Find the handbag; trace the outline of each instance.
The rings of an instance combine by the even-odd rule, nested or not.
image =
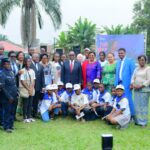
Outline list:
[[[29,98],[29,94],[28,90],[23,87],[21,87],[19,88],[20,96],[20,97],[25,98]]]
[[[35,91],[34,87],[32,90],[32,94],[30,95],[29,94],[28,90],[24,87],[22,86],[23,87],[19,87],[20,97],[25,98],[29,98],[29,96],[35,96],[33,95],[35,95]],[[26,71],[26,75],[25,73],[26,79],[25,81],[26,83],[29,87],[32,87],[32,81],[31,76],[27,70]],[[28,79],[27,77],[28,75]]]

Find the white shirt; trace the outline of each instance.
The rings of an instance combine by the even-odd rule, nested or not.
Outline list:
[[[20,71],[24,72],[20,75],[20,80],[25,81],[27,81],[27,83],[33,84],[33,81],[36,79],[34,70],[32,69],[27,70],[24,68]],[[22,87],[24,86],[20,83],[19,86]],[[31,78],[31,79],[30,80],[30,78]]]
[[[11,66],[13,73],[15,71],[15,75],[19,74],[18,73],[18,68],[16,63],[12,63],[11,61]],[[15,69],[16,70],[14,70],[14,69]]]
[[[35,63],[33,60],[32,62],[36,68],[37,72],[38,70],[38,63]]]
[[[130,115],[130,112],[128,100],[127,98],[123,98],[118,104],[120,108],[117,108],[116,104],[117,104],[115,99],[115,101],[113,106],[116,110],[117,111],[124,109],[126,110],[123,111],[123,115]]]
[[[99,62],[102,68],[105,66],[108,61],[106,60],[102,62],[99,60]]]
[[[52,96],[53,98],[53,102],[52,99],[43,99],[40,106],[40,110],[41,114],[45,113],[49,108],[51,105],[56,103],[57,101],[57,99],[55,94],[54,92]]]
[[[82,94],[85,94],[86,95],[89,102],[94,101],[98,100],[97,99],[97,94],[95,90],[93,90],[91,91],[92,95],[90,93],[89,95],[84,93]],[[82,93],[83,91],[84,91],[83,89]]]
[[[119,72],[119,77],[122,81],[122,75],[123,67],[125,59],[125,56],[122,61],[121,59],[121,64]]]
[[[69,60],[70,65],[70,67],[72,62],[72,71],[74,67],[74,60],[70,61],[72,60]]]
[[[96,91],[97,97],[98,97],[100,93],[99,89],[94,89],[95,93]]]
[[[104,101],[105,102],[100,102],[99,99],[100,93],[97,98],[97,103],[101,104],[108,103],[110,105],[112,105],[112,98],[110,93],[108,92],[106,92],[102,97],[102,98]]]
[[[80,95],[76,95],[76,93],[74,93],[71,99],[71,104],[75,104],[79,106],[84,106],[82,105],[88,104],[88,100],[86,95],[82,93]]]
[[[66,103],[71,101],[71,98],[70,100],[69,96],[65,90],[61,96],[61,101],[65,102]],[[71,95],[71,97],[72,97],[72,96]]]

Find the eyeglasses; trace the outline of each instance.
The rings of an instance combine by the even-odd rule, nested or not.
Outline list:
[[[102,88],[104,87],[100,87],[98,88]]]
[[[15,56],[9,56],[12,57],[17,57]]]

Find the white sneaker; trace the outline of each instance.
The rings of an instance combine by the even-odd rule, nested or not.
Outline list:
[[[27,123],[28,123],[32,122],[28,119],[24,119],[24,121],[22,122]]]
[[[35,119],[31,118],[27,119],[31,121],[29,122],[35,122]]]

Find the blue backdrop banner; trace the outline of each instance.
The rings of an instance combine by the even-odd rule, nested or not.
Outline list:
[[[136,34],[132,35],[97,35],[96,39],[96,43],[97,55],[98,55],[100,51],[103,51],[107,53],[110,52],[114,53],[116,60],[118,57],[118,52],[117,52],[119,48],[125,48],[127,52],[127,56],[134,59],[137,59],[138,56],[145,53],[144,46],[145,48],[144,39],[144,35],[142,34]]]

